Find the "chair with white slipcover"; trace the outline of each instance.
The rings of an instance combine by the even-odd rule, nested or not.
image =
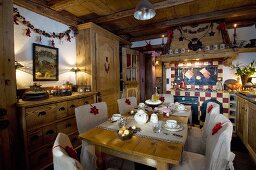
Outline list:
[[[83,170],[83,168],[81,164],[75,159],[69,156],[65,149],[67,146],[71,148],[73,148],[73,147],[68,136],[66,134],[60,133],[59,133],[56,138],[54,143],[52,151],[53,155],[53,160],[54,170]]]
[[[170,103],[174,103],[174,96],[171,94],[159,94],[160,97],[163,97],[164,101],[163,100],[163,104],[169,105]]]
[[[75,113],[77,125],[79,133],[80,134],[85,132],[95,127],[104,122],[108,119],[108,113],[107,104],[104,102],[100,102],[98,103],[91,104],[80,106],[76,108],[75,109]],[[83,140],[82,139],[82,144],[81,153],[80,157],[81,163],[85,169],[95,170],[96,168],[96,163],[95,146]],[[114,168],[111,163],[108,163],[109,161],[113,163],[118,162],[120,163],[113,166],[119,166],[119,164],[123,163],[123,166],[131,166],[129,167],[131,170],[134,169],[134,163],[129,161],[125,161],[123,162],[123,160],[115,157],[107,156],[106,160],[107,164]],[[91,110],[93,109],[94,111]]]
[[[170,170],[225,170],[227,169],[234,170],[233,163],[233,159],[234,161],[235,154],[230,151],[232,135],[233,130],[233,126],[229,119],[228,119],[224,116],[220,114],[217,114],[215,118],[215,122],[219,122],[222,124],[222,128],[221,128],[214,134],[215,133],[210,134],[207,138],[206,145],[206,153],[205,155],[189,152],[184,151],[182,156],[182,160],[179,166],[170,166]],[[212,132],[214,130],[211,128]],[[210,126],[214,127],[215,125]]]
[[[208,105],[206,117],[204,125],[202,129],[195,127],[190,128],[188,132],[188,136],[185,148],[185,150],[190,152],[202,154],[205,154],[205,148],[207,135],[207,131],[211,130],[209,129],[209,125],[212,120],[213,122],[213,120],[217,113],[218,114],[220,113],[219,110],[219,105],[215,105],[213,102],[213,107],[209,113],[208,114],[209,106],[210,108],[211,104]]]
[[[121,115],[130,111],[136,107],[137,107],[137,98],[135,97],[128,97],[126,98],[122,98],[117,100],[119,111],[119,112]]]

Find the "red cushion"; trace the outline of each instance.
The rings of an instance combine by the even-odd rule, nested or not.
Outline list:
[[[210,105],[207,110],[207,113],[210,113],[213,108],[213,105]]]
[[[77,152],[71,147],[67,146],[66,145],[65,150],[70,157],[72,157],[72,158],[77,160],[78,162],[79,160],[77,154]]]

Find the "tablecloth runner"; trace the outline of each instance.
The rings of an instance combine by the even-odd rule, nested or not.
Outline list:
[[[141,128],[141,131],[134,134],[142,137],[156,139],[162,141],[180,143],[185,144],[187,137],[188,128],[187,124],[179,124],[182,125],[184,127],[183,130],[182,130],[178,132],[172,132],[165,129],[162,126],[164,122],[163,121],[159,121],[160,124],[162,128],[161,129],[160,133],[154,133],[153,130],[153,124],[150,122],[145,123],[147,124],[137,124],[133,117],[127,117],[127,120],[126,127],[130,127],[135,126]],[[113,122],[109,120],[107,120],[107,121],[97,126],[100,128],[103,128],[109,130],[116,131],[120,128],[119,127],[117,122]],[[183,137],[176,136],[176,134],[181,136]]]

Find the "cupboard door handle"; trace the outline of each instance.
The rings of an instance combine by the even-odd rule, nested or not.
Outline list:
[[[44,111],[42,111],[38,113],[38,116],[42,116],[46,115],[46,112]]]
[[[67,128],[71,127],[71,123],[67,123],[69,124],[66,124],[66,128]]]
[[[59,111],[65,111],[65,109],[66,108],[63,107],[59,108]]]
[[[46,133],[46,135],[50,135],[54,134],[54,130],[48,130]]]
[[[35,141],[39,139],[39,136],[38,135],[34,135],[31,137],[31,141]]]
[[[75,105],[73,104],[69,107],[71,108],[75,108]]]

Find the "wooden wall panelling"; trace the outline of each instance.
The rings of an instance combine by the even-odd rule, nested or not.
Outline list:
[[[18,164],[18,158],[16,158],[18,152],[18,144],[16,124],[16,112],[15,108],[16,98],[16,79],[14,63],[15,58],[14,57],[14,34],[13,29],[14,31],[13,24],[13,4],[12,0],[0,0],[0,61],[0,108],[2,108],[0,118],[0,122],[3,126],[4,123],[9,121],[9,125],[4,128],[0,129],[0,149],[1,153],[0,160],[0,169],[18,169],[19,165]]]
[[[248,102],[248,119],[247,123],[248,129],[248,138],[247,136],[248,140],[247,147],[254,161],[255,163],[256,161],[256,133],[255,135],[256,127],[256,123],[255,125],[256,119],[256,104],[254,104],[250,102]]]

